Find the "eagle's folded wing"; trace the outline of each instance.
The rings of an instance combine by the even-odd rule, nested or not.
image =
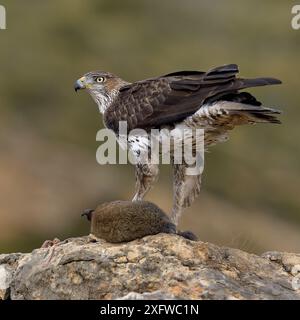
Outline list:
[[[244,88],[282,83],[279,80],[271,78],[246,79],[236,78],[238,71],[237,65],[233,64],[215,68],[207,72],[193,71],[184,71],[172,73],[161,77],[149,79],[127,85],[121,88],[117,98],[107,109],[104,115],[104,121],[107,127],[118,133],[119,121],[127,121],[128,130],[139,128],[147,129],[159,126],[165,124],[173,124],[178,121],[182,120],[194,113],[206,102],[218,99],[224,95],[228,95]]]

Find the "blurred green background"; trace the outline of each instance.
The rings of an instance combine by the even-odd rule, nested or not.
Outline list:
[[[300,113],[299,66],[300,32],[291,28],[291,9],[295,1],[175,0],[131,0],[127,1],[97,0],[0,0],[7,10],[7,30],[0,30],[0,207],[0,252],[29,251],[41,245],[45,239],[60,238],[88,234],[87,221],[80,219],[82,209],[91,208],[104,201],[116,199],[131,199],[134,188],[134,173],[132,165],[97,165],[95,156],[98,145],[95,139],[96,133],[102,126],[102,119],[95,104],[85,92],[75,95],[72,82],[87,71],[98,69],[110,71],[129,81],[137,80],[184,69],[206,70],[212,67],[228,63],[238,63],[242,77],[274,76],[284,81],[282,86],[259,88],[251,90],[264,104],[283,108],[282,125],[263,125],[238,127],[234,130],[229,141],[211,148],[207,154],[201,195],[183,217],[179,228],[193,230],[203,240],[258,253],[268,250],[300,251],[300,203],[299,188],[300,172],[299,119]],[[172,201],[170,167],[162,166],[160,180],[147,198],[169,212]]]

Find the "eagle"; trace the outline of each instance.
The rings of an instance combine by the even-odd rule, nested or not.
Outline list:
[[[86,89],[98,106],[103,118],[105,126],[114,131],[118,140],[120,121],[126,121],[128,130],[139,129],[146,130],[168,128],[169,130],[200,129],[204,130],[204,144],[205,150],[211,145],[227,140],[229,131],[238,125],[262,123],[280,124],[277,115],[281,112],[276,109],[264,106],[251,94],[243,90],[253,87],[280,84],[280,80],[268,77],[264,77],[248,79],[238,77],[239,70],[237,64],[228,64],[211,69],[207,72],[199,71],[180,71],[131,83],[124,80],[110,72],[100,71],[89,72],[76,81],[74,87],[75,91]],[[202,173],[190,175],[186,173],[190,165],[184,161],[178,164],[173,161],[173,205],[171,213],[172,222],[177,225],[182,212],[191,205],[200,192],[201,180]],[[145,161],[145,157],[150,151],[150,145],[145,142],[143,137],[128,138],[128,148],[136,158],[135,167],[136,186],[133,201],[141,201],[156,181],[159,173],[158,164]]]

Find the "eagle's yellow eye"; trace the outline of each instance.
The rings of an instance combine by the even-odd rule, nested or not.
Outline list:
[[[104,80],[104,77],[97,77],[96,80],[97,83],[101,83],[104,82],[105,78]]]

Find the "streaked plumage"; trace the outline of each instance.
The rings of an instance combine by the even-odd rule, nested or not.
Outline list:
[[[98,105],[100,110],[103,114],[106,127],[112,129],[118,136],[119,121],[127,121],[128,130],[137,129],[168,128],[174,136],[177,130],[188,128],[205,130],[205,147],[226,140],[228,131],[241,124],[269,123],[281,123],[275,116],[280,112],[272,108],[266,108],[249,93],[241,91],[247,88],[267,85],[280,84],[282,81],[272,78],[265,78],[249,79],[237,78],[238,69],[237,65],[232,64],[215,68],[207,72],[193,71],[181,71],[154,78],[144,80],[133,83],[129,83],[110,73],[100,71],[88,73],[76,82],[75,90],[86,88]],[[133,200],[142,200],[157,178],[158,174],[158,166],[150,163],[144,164],[142,160],[150,153],[149,146],[143,137],[131,137],[131,140],[127,144],[137,159],[136,172],[136,192]],[[172,214],[173,221],[177,223],[180,215],[184,208],[188,207],[200,192],[201,176],[189,176],[184,172],[188,165],[184,163],[180,165],[174,165],[174,200]]]

